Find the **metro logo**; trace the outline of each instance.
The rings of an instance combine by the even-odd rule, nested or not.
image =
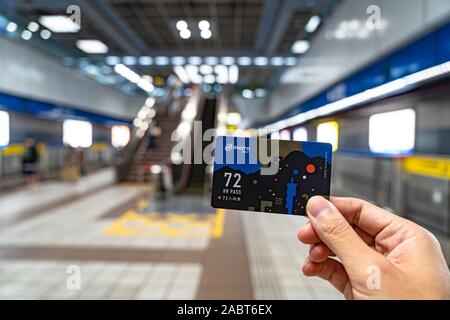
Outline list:
[[[225,147],[225,151],[228,152],[235,150],[236,151],[241,151],[245,153],[248,153],[250,151],[250,147],[242,146],[234,146],[230,143],[228,143]]]
[[[225,146],[225,151],[229,152],[229,151],[233,150],[233,145],[230,143]]]

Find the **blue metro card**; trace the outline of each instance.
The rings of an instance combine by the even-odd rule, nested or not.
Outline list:
[[[288,141],[280,140],[271,140],[259,138],[235,137],[216,137],[214,169],[211,200],[211,204],[214,208],[266,212],[297,215],[306,215],[305,210],[308,199],[313,196],[318,195],[329,197],[330,189],[332,154],[332,145],[325,143]]]

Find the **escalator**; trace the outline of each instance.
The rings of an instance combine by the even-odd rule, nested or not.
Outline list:
[[[179,192],[183,194],[195,195],[199,195],[203,194],[204,190],[205,180],[205,173],[206,165],[203,160],[202,164],[194,164],[190,165],[190,169],[189,176],[187,183],[184,189]],[[216,111],[217,99],[206,99],[201,120],[202,122],[202,136],[206,130],[214,128],[215,126]],[[206,141],[207,142],[198,140],[193,143],[202,143],[202,155],[203,151],[210,142]]]
[[[196,114],[195,121],[202,122],[201,131],[195,135],[190,131],[191,164],[187,163],[182,163],[176,164],[171,161],[171,150],[176,142],[170,140],[171,134],[176,130],[181,118],[181,114],[179,112],[176,117],[168,118],[164,112],[158,115],[159,125],[162,133],[155,141],[155,147],[151,149],[148,146],[148,133],[142,137],[135,137],[123,151],[116,165],[119,181],[147,183],[151,181],[155,183],[159,196],[163,197],[175,194],[198,195],[203,195],[205,191],[206,171],[206,163],[194,164],[194,150],[201,149],[202,155],[204,150],[210,142],[201,139],[206,130],[215,128],[215,124],[217,99],[213,98],[205,99],[199,94],[197,99],[193,99],[193,103],[198,107]],[[153,165],[160,165],[162,169],[157,180],[153,179],[150,174],[150,170]],[[195,136],[200,137],[194,140]],[[168,180],[172,181],[167,185]]]

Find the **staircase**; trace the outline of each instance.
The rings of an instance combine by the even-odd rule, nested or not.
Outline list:
[[[150,176],[149,171],[152,165],[165,163],[166,161],[170,159],[173,143],[171,139],[172,132],[176,129],[180,122],[179,116],[169,118],[166,114],[162,114],[158,117],[159,125],[161,129],[161,135],[153,138],[154,147],[150,150],[149,147],[149,140],[148,133],[144,137],[142,142],[134,155],[128,175],[127,181],[132,182],[148,182]]]

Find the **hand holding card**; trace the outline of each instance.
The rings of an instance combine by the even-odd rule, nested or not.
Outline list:
[[[305,215],[306,204],[309,198],[316,195],[329,196],[330,184],[332,148],[330,144],[323,143],[303,142],[234,137],[216,137],[214,170],[211,203],[213,207],[238,210],[266,212],[299,215]]]

